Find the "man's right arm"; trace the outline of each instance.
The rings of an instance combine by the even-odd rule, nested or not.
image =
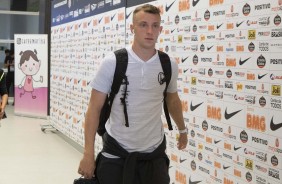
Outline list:
[[[107,94],[98,91],[94,89],[92,89],[90,100],[85,117],[85,124],[84,128],[85,134],[85,141],[84,154],[79,166],[78,173],[82,175],[86,178],[90,178],[93,176],[95,168],[95,158],[94,160],[95,155],[94,148],[95,142],[95,138],[99,122],[100,113],[104,103]]]

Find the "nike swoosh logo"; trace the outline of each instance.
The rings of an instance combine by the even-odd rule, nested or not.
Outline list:
[[[195,7],[198,3],[200,0],[193,0],[192,2],[192,6]]]
[[[100,23],[101,23],[101,22],[103,18],[103,17],[97,21]]]
[[[183,59],[181,60],[183,64],[189,57],[189,56],[185,58],[181,58]]]
[[[224,171],[225,170],[231,167],[229,166],[223,166]]]
[[[227,113],[227,107],[225,110],[225,119],[227,120],[231,118],[235,115],[241,111],[242,111],[242,109],[231,113]]]
[[[219,25],[217,25],[217,29],[219,29],[223,24],[223,23]]]
[[[127,20],[132,13],[132,10],[130,13],[126,15],[126,18]]]
[[[242,59],[240,57],[239,64],[240,65],[242,65],[252,57],[250,57],[244,60],[240,60]]]
[[[234,145],[234,151],[236,151],[240,149],[242,147],[235,147]]]
[[[189,184],[197,184],[203,181],[191,181],[191,175],[189,179]]]
[[[213,47],[212,45],[211,47],[207,47],[208,52],[212,47],[213,49]]]
[[[182,163],[188,159],[181,159],[180,157],[180,163]]]
[[[182,71],[184,72],[185,73],[190,69],[186,69]]]
[[[263,77],[267,75],[268,74],[260,75],[258,73],[258,79],[262,79]]]
[[[167,13],[169,10],[175,2],[176,0],[173,2],[172,2],[168,7],[166,3],[166,8],[165,9]]]
[[[221,140],[215,141],[217,140],[214,140],[214,144],[219,144],[217,143],[221,142]]]
[[[192,111],[196,110],[199,106],[203,104],[205,102],[202,102],[198,104],[193,106],[191,101],[190,107],[191,111]]]
[[[282,123],[276,124],[273,122],[273,116],[270,123],[270,127],[272,131],[275,131],[281,128],[282,127]]]
[[[112,17],[111,15],[111,20],[112,22],[114,18],[116,14],[115,13]]]
[[[171,31],[172,34],[176,29],[176,28],[172,30]]]
[[[239,23],[236,23],[236,27],[238,27],[245,21],[243,21]]]

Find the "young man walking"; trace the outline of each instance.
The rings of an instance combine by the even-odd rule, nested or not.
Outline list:
[[[91,178],[95,172],[100,184],[169,184],[170,180],[168,172],[169,162],[168,158],[165,152],[166,146],[164,131],[161,119],[162,110],[163,94],[165,88],[165,84],[158,81],[159,74],[163,72],[158,52],[155,48],[155,44],[162,30],[160,12],[158,8],[152,5],[147,4],[136,8],[133,14],[133,22],[130,28],[135,37],[132,46],[126,48],[128,55],[128,64],[126,72],[127,82],[127,90],[124,83],[121,85],[120,90],[114,99],[109,120],[106,124],[106,132],[103,136],[103,150],[95,161],[94,150],[95,138],[99,122],[99,118],[101,110],[107,95],[111,89],[116,63],[116,59],[114,54],[107,56],[102,63],[100,68],[97,74],[91,83],[92,90],[90,100],[85,119],[85,143],[84,154],[77,172],[87,178]],[[177,84],[178,68],[175,62],[171,60],[171,79],[167,89],[166,99],[168,110],[171,116],[176,123],[180,134],[178,142],[178,149],[182,149],[186,148],[187,142],[187,131],[183,119],[181,102],[177,92]],[[129,126],[125,126],[124,111],[121,99],[124,95],[126,92],[126,97],[125,101],[127,108]]]

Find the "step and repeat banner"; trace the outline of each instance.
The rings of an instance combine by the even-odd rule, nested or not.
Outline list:
[[[231,184],[241,183],[264,184],[281,184],[282,164],[282,112],[281,108],[282,62],[282,26],[281,22],[282,10],[282,0],[239,0],[235,1],[231,0],[178,0],[146,1],[118,1],[113,0],[97,1],[89,1],[85,4],[77,4],[74,8],[75,1],[62,1],[53,3],[51,46],[51,102],[50,117],[52,124],[65,134],[83,146],[84,118],[91,90],[88,85],[97,70],[102,59],[108,53],[132,43],[133,36],[129,28],[132,21],[132,13],[136,6],[148,2],[159,7],[162,13],[162,21],[163,31],[159,38],[157,45],[158,49],[165,51],[177,62],[179,67],[178,90],[182,103],[182,107],[186,125],[189,131],[189,140],[188,147],[182,151],[177,150],[178,131],[166,131],[167,139],[167,153],[171,160],[170,169],[171,183],[191,184],[195,183],[212,184],[216,183]],[[94,149],[100,150],[102,146],[99,138]],[[72,9],[67,9],[70,2]]]
[[[53,2],[52,7],[52,17],[51,38],[51,55],[50,96],[50,118],[52,125],[69,137],[81,145],[84,145],[84,119],[91,92],[91,88],[88,85],[93,78],[103,58],[109,53],[121,48],[125,47],[125,2],[120,0],[100,1],[87,1],[75,4],[72,2],[71,10],[67,10],[69,5],[67,1]],[[96,149],[100,150],[102,141],[98,140]],[[62,24],[58,25],[61,21]]]

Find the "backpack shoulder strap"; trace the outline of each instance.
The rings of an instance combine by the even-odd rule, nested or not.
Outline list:
[[[128,61],[128,57],[126,49],[122,49],[114,52],[116,57],[116,66],[114,74],[113,81],[111,88],[111,92],[108,94],[106,99],[101,110],[100,116],[99,119],[99,125],[97,131],[100,136],[104,136],[102,135],[106,132],[105,125],[110,115],[113,102],[114,99],[119,90],[124,78],[126,78],[127,79],[125,75],[127,67]]]
[[[164,73],[166,84],[166,85],[165,89],[163,93],[164,99],[163,106],[167,122],[169,130],[173,130],[170,117],[169,114],[166,101],[166,97],[167,89],[171,79],[171,64],[169,56],[165,53],[161,51],[158,51],[159,56],[162,68]]]
[[[116,57],[116,66],[110,95],[109,94],[110,107],[112,106],[113,100],[115,96],[118,92],[122,83],[124,82],[125,84],[125,92],[123,93],[123,97],[120,99],[122,103],[124,108],[125,124],[126,127],[129,127],[128,117],[127,110],[126,102],[127,88],[128,81],[127,79],[126,72],[128,64],[128,54],[126,49],[124,48],[114,52]]]
[[[124,48],[119,50],[118,50],[114,52],[114,53],[116,57],[116,66],[113,81],[111,89],[110,97],[111,95],[112,94],[117,94],[122,83],[123,79],[124,79],[127,68],[128,62],[128,54],[126,49]]]
[[[166,85],[167,87],[171,79],[171,64],[169,56],[165,53],[161,51],[158,51],[159,56],[160,58],[161,64],[165,77],[165,78],[167,85]]]

